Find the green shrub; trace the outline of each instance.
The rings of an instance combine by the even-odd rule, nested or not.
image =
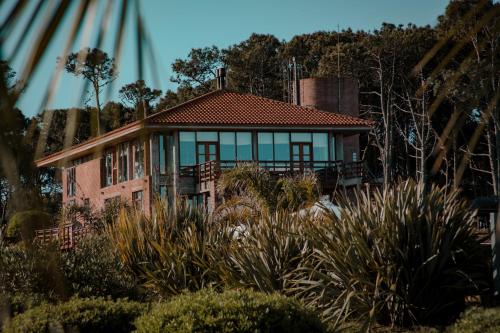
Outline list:
[[[446,332],[451,333],[493,333],[500,332],[500,308],[491,308],[487,309],[483,308],[476,308],[476,307],[467,310],[463,313],[458,321],[447,329]]]
[[[463,309],[465,296],[469,294],[476,294],[487,287],[487,277],[486,257],[475,234],[474,223],[475,212],[461,199],[456,191],[448,193],[446,189],[434,186],[425,191],[423,186],[412,181],[406,181],[381,193],[359,192],[354,200],[343,202],[340,218],[331,213],[324,223],[320,223],[309,237],[314,242],[315,250],[306,266],[309,270],[298,283],[297,293],[309,301],[311,305],[322,308],[325,317],[341,321],[346,320],[363,321],[369,325],[374,323],[407,327],[415,325],[430,325],[443,324],[457,317]]]
[[[108,239],[103,236],[94,236],[86,239],[71,251],[61,253],[56,246],[39,246],[27,247],[16,245],[0,248],[0,292],[13,294],[17,293],[28,294],[36,293],[46,295],[50,300],[65,299],[73,295],[78,295],[82,297],[97,296],[127,297],[134,298],[138,296],[134,281],[131,275],[127,273],[120,261],[112,250]]]
[[[16,213],[9,220],[6,233],[7,237],[12,238],[18,241],[22,240],[28,242],[33,241],[35,234],[35,230],[40,229],[49,228],[53,226],[53,222],[51,216],[44,212],[36,210],[29,210]]]
[[[67,302],[56,305],[46,304],[36,307],[14,317],[11,322],[4,327],[5,332],[44,333],[48,333],[57,330],[99,333],[126,332],[131,332],[134,328],[133,322],[145,309],[145,305],[135,302],[124,300],[111,301],[103,298],[85,299],[74,298]]]
[[[51,247],[25,247],[17,244],[6,247],[0,248],[0,292],[10,294],[43,294],[47,296],[52,296],[55,294],[64,294],[64,279],[60,267],[60,253],[58,249]]]
[[[30,309],[40,305],[46,303],[46,296],[39,294],[16,294],[12,295],[6,294],[0,294],[0,328],[6,323],[10,321],[11,318]]]
[[[137,298],[137,289],[135,285],[133,277],[127,272],[114,252],[108,238],[102,235],[95,235],[85,239],[76,246],[72,251],[68,251],[61,254],[60,265],[68,294],[82,297],[101,296],[110,296],[114,298],[126,297],[129,298]]]
[[[176,332],[180,333],[187,332],[284,332],[288,333],[301,332],[325,332],[326,330],[316,315],[307,309],[297,301],[277,294],[270,295],[249,291],[226,291],[220,294],[210,290],[203,290],[193,294],[186,294],[173,297],[169,302],[157,304],[150,312],[143,315],[136,320],[137,333]]]

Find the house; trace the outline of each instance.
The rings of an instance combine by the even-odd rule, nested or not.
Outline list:
[[[162,111],[67,149],[44,157],[36,161],[37,167],[57,167],[62,169],[63,204],[89,205],[98,209],[115,200],[125,200],[150,214],[153,199],[157,195],[175,200],[179,195],[188,198],[193,204],[202,205],[209,211],[213,210],[218,200],[215,189],[221,171],[241,163],[253,162],[277,176],[307,172],[316,172],[325,193],[331,193],[339,182],[347,186],[360,184],[362,165],[359,159],[359,134],[370,130],[370,122],[358,118],[357,86],[351,81],[320,79],[308,79],[300,81],[300,106],[246,94],[224,90],[222,77],[218,77],[219,89],[167,110]],[[337,113],[342,106],[350,112]]]

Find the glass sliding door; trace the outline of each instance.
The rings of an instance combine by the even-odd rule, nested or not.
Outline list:
[[[312,151],[312,147],[311,143],[305,142],[298,143],[292,143],[292,160],[293,170],[302,171],[311,167],[311,161],[313,160]]]

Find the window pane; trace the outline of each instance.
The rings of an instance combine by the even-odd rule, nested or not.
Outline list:
[[[258,133],[258,160],[261,161],[272,161],[273,159],[273,133]]]
[[[128,179],[128,143],[124,143],[119,145],[119,182],[127,181]]]
[[[290,159],[290,152],[289,133],[274,133],[274,148],[275,160],[278,161],[289,161]]]
[[[236,160],[235,132],[220,132],[219,136],[220,138],[220,159],[223,160],[229,160],[233,161]]]
[[[332,160],[336,160],[337,159],[336,156],[336,152],[335,148],[336,150],[335,143],[335,136],[332,136],[331,139],[331,156]]]
[[[311,142],[311,133],[291,133],[291,141],[294,142]]]
[[[165,146],[166,148],[165,136],[163,135],[159,135],[159,160],[160,174],[165,174],[166,172],[166,151]]]
[[[237,132],[236,134],[237,148],[237,160],[242,161],[248,161],[252,160],[252,136],[250,132]]]
[[[197,141],[218,141],[218,139],[217,132],[197,132]]]
[[[144,175],[144,147],[142,142],[141,141],[137,141],[134,145],[134,175],[134,179],[142,178]]]
[[[174,143],[174,139],[173,135],[170,134],[166,136],[166,143],[167,150],[166,148],[167,164],[167,173],[170,174],[173,172],[174,168],[174,162],[173,155],[174,147],[173,149]]]
[[[107,153],[106,151],[105,164],[105,173],[106,171],[105,180],[105,185],[108,186],[112,185],[113,179],[112,180],[113,161],[113,153],[112,151],[108,151]]]
[[[194,132],[179,132],[180,150],[180,166],[188,166],[196,164],[196,157],[195,136]]]
[[[328,137],[327,133],[313,133],[313,156],[315,161],[327,161],[328,159]]]

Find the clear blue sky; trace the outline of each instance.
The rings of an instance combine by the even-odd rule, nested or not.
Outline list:
[[[172,74],[170,65],[177,58],[185,58],[191,48],[215,45],[223,48],[248,38],[251,33],[270,33],[281,39],[288,40],[295,35],[323,30],[330,31],[348,28],[355,30],[373,30],[379,28],[383,22],[398,24],[413,23],[419,25],[436,25],[438,15],[443,13],[448,0],[258,0],[141,0],[141,9],[148,30],[155,48],[160,80],[160,90],[175,89],[175,85],[168,80]],[[55,68],[56,60],[63,48],[71,24],[72,12],[67,17],[42,62],[20,102],[19,106],[27,116],[31,116],[39,112],[39,105],[47,87],[51,71]],[[122,60],[112,99],[117,100],[119,87],[136,79],[137,75],[135,64],[135,35],[133,31],[127,30]],[[74,78],[64,73],[52,107],[59,108],[78,106],[82,80]],[[29,41],[19,53],[21,56],[11,65],[19,73],[24,61],[24,55],[29,53],[33,36],[29,36]],[[113,14],[110,24],[111,31],[103,46],[104,51],[111,52],[116,18]],[[14,1],[15,0],[7,0],[0,9],[0,23]],[[95,21],[94,37],[100,20],[99,14],[104,12],[105,2],[99,4]],[[5,43],[3,53],[9,55],[14,43]],[[150,74],[146,72],[146,83],[154,85]],[[80,36],[73,51],[77,51],[81,46],[82,39]],[[118,12],[119,1],[115,1],[114,13]],[[14,31],[11,37],[17,37],[20,31]],[[130,14],[128,24],[133,22]],[[32,6],[38,1],[32,0]],[[95,105],[91,99],[90,104]]]

